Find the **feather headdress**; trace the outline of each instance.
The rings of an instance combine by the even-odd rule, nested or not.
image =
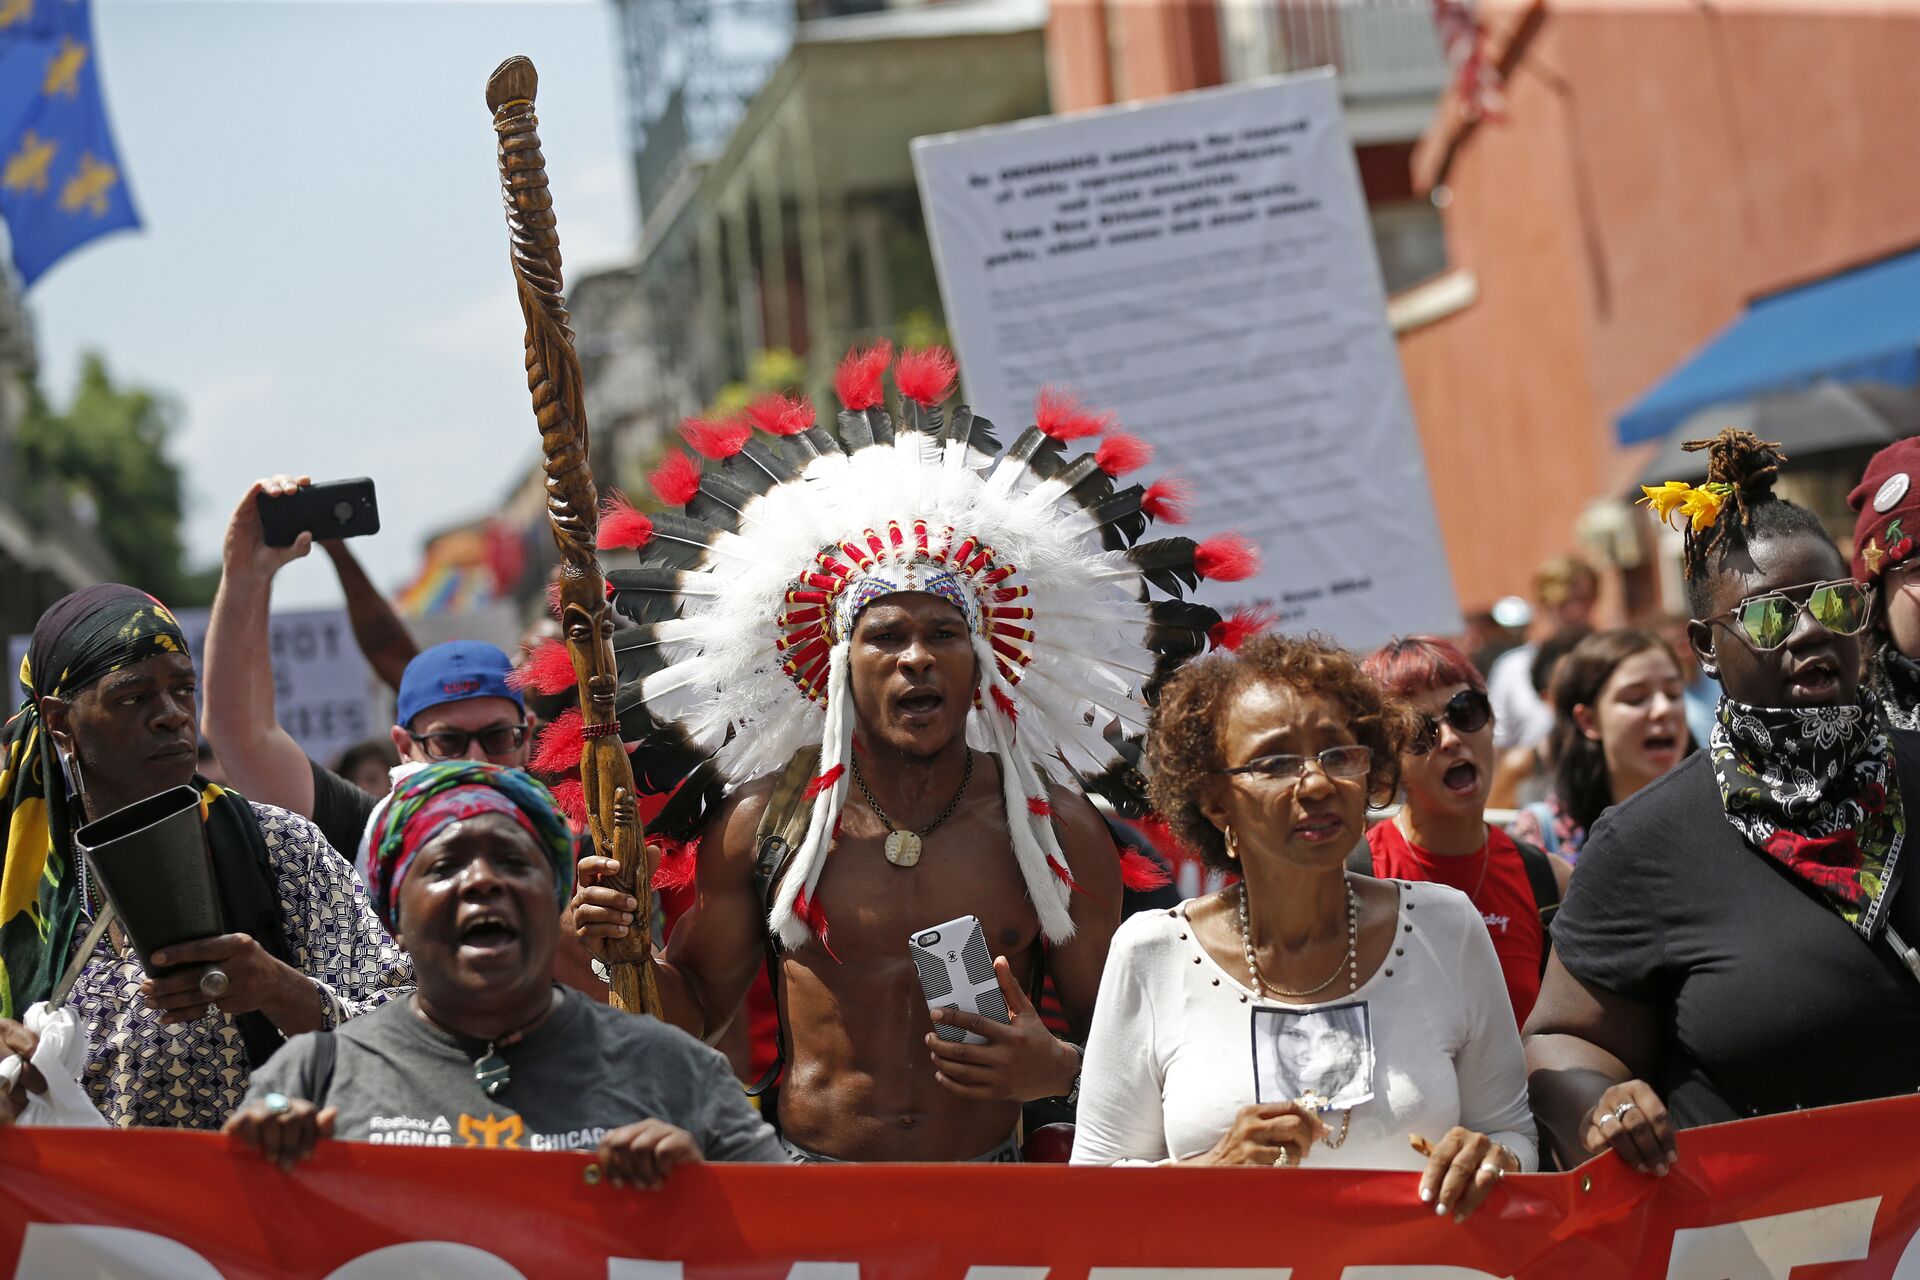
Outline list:
[[[1049,785],[1063,768],[1084,778],[1132,776],[1123,742],[1144,730],[1147,695],[1177,662],[1205,647],[1220,615],[1179,597],[1202,577],[1246,577],[1256,562],[1243,539],[1138,541],[1149,520],[1175,514],[1181,486],[1116,488],[1116,477],[1147,463],[1150,450],[1054,391],[1043,392],[1033,425],[1002,452],[987,421],[962,406],[941,414],[956,371],[945,350],[905,353],[894,370],[902,408],[898,424],[885,408],[884,381],[893,353],[884,345],[850,354],[835,383],[843,404],[835,436],[812,421],[805,401],[787,401],[734,423],[690,425],[687,435],[708,466],[676,452],[655,479],[655,490],[685,511],[654,516],[636,568],[608,573],[616,609],[637,624],[615,638],[628,688],[620,703],[641,721],[638,749],[701,763],[701,788],[779,771],[805,746],[821,747],[809,825],[776,890],[768,925],[789,948],[826,928],[816,892],[850,782],[855,717],[849,681],[849,635],[862,608],[885,594],[926,591],[951,601],[966,618],[978,663],[969,744],[999,754],[1012,848],[1046,937],[1057,944],[1072,936],[1071,879],[1048,805]],[[690,823],[704,810],[685,780],[678,785],[678,819]],[[1085,441],[1090,453],[1068,459],[1070,441]]]

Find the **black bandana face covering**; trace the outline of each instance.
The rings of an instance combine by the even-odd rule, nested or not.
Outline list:
[[[1885,924],[1884,908],[1894,884],[1905,832],[1905,817],[1891,742],[1877,699],[1864,692],[1858,702],[1830,707],[1763,708],[1722,698],[1708,752],[1728,818],[1751,846],[1815,888],[1860,934],[1872,940]]]

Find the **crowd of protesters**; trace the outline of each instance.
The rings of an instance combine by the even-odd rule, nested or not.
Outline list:
[[[578,836],[526,768],[533,718],[507,653],[474,641],[417,650],[343,548],[329,547],[352,601],[357,636],[398,694],[392,734],[326,769],[276,723],[266,625],[274,573],[310,546],[265,547],[253,499],[304,483],[284,476],[250,490],[234,514],[201,673],[166,608],[131,586],[94,587],[54,605],[35,628],[0,785],[7,844],[0,930],[1,1125],[27,1114],[46,1083],[32,1059],[50,999],[74,1012],[90,1041],[80,1085],[111,1124],[219,1129],[287,1164],[328,1140],[594,1150],[611,1179],[650,1186],[688,1160],[1017,1161],[1035,1118],[1070,1117],[1075,1163],[1404,1168],[1420,1172],[1413,1207],[1465,1218],[1511,1173],[1572,1166],[1611,1149],[1636,1169],[1664,1175],[1684,1127],[1916,1091],[1920,1066],[1920,896],[1901,889],[1908,797],[1920,798],[1920,559],[1903,527],[1920,516],[1920,440],[1877,455],[1851,500],[1859,518],[1850,565],[1812,513],[1775,494],[1778,449],[1731,430],[1714,440],[1707,484],[1649,493],[1685,522],[1685,645],[1667,627],[1594,629],[1598,575],[1566,557],[1542,569],[1534,639],[1483,668],[1445,638],[1404,636],[1363,657],[1316,638],[1264,634],[1189,660],[1156,692],[1142,762],[1156,818],[1124,824],[1064,785],[1045,802],[1073,885],[1070,941],[1043,937],[1001,808],[1003,759],[965,745],[976,661],[943,596],[911,588],[865,601],[851,624],[859,792],[837,826],[837,895],[881,901],[891,890],[880,850],[910,824],[969,857],[914,881],[915,896],[795,948],[769,945],[755,855],[794,811],[786,774],[739,786],[714,815],[657,968],[664,1020],[616,1014],[585,957],[592,939],[623,936],[655,908],[610,883],[617,866]],[[195,788],[228,933],[141,956],[104,896],[74,833],[128,804],[181,785]],[[910,908],[921,926],[972,915],[991,949],[1005,1018],[888,1001],[914,960],[899,922]],[[757,1111],[715,1043],[744,1034],[743,1001],[769,977],[780,1084]],[[1197,856],[1226,886],[1177,903],[1121,893],[1113,832],[1162,861]],[[872,691],[912,664],[932,694],[892,711]]]

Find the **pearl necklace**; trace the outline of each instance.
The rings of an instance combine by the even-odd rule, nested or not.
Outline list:
[[[1357,922],[1358,910],[1357,895],[1350,881],[1343,879],[1347,900],[1348,945],[1342,962],[1326,980],[1309,989],[1294,991],[1266,984],[1260,972],[1250,932],[1247,886],[1245,880],[1241,882],[1238,900],[1238,919],[1248,970],[1257,994],[1263,997],[1273,995],[1288,999],[1299,999],[1315,995],[1332,985],[1343,967],[1349,975],[1349,994],[1357,990]]]

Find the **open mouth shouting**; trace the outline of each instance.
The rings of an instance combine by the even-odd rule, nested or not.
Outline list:
[[[1643,750],[1648,757],[1656,762],[1670,763],[1678,757],[1683,744],[1681,736],[1666,728],[1657,728],[1650,731],[1643,740]]]
[[[1810,658],[1794,667],[1788,676],[1788,690],[1795,702],[1817,704],[1834,696],[1839,687],[1840,669],[1837,660],[1829,654]]]
[[[914,688],[896,697],[893,703],[903,719],[912,724],[928,724],[939,714],[945,703],[945,696],[937,690],[926,688]]]
[[[494,910],[476,910],[463,920],[457,932],[457,938],[461,954],[465,957],[475,959],[493,959],[503,957],[516,948],[520,939],[520,930],[504,915]]]
[[[1473,796],[1480,790],[1481,774],[1478,766],[1469,760],[1460,760],[1447,767],[1441,778],[1442,784],[1449,794],[1464,798]]]

